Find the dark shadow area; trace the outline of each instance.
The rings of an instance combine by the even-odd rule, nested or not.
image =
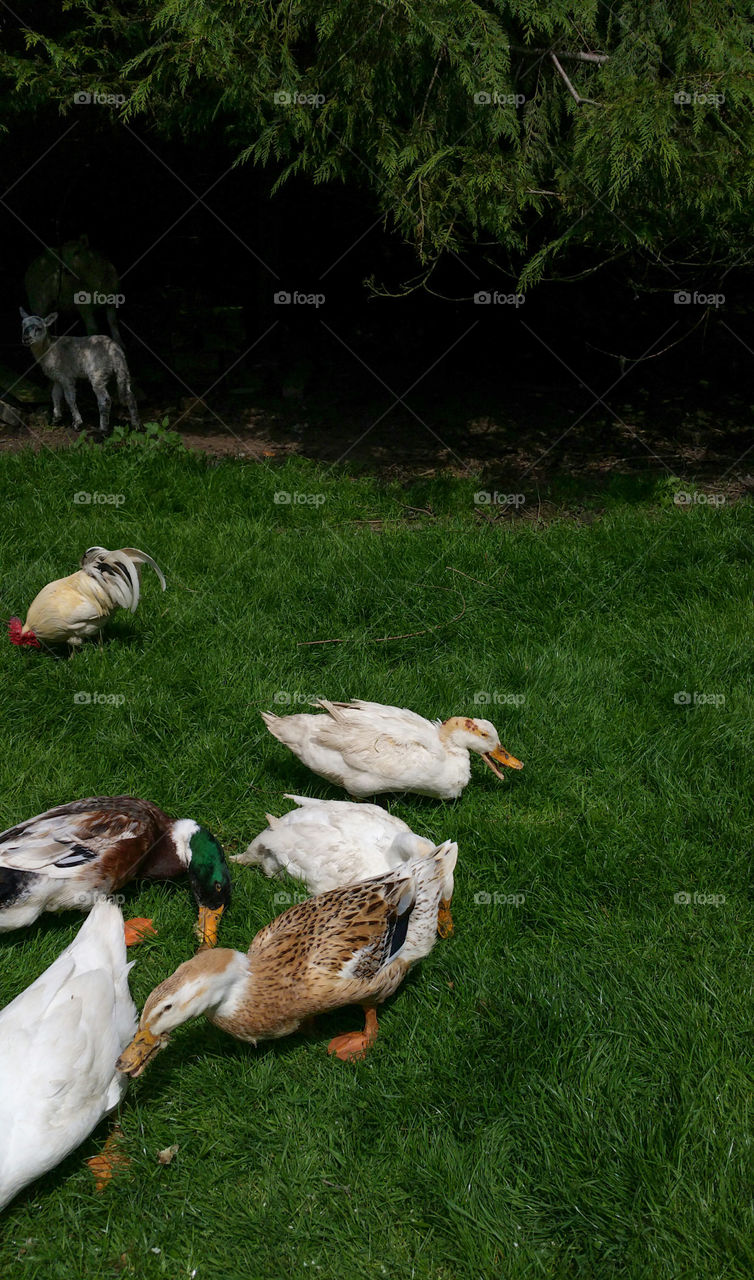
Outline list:
[[[624,259],[594,272],[598,254],[563,264],[575,281],[546,281],[522,301],[491,246],[442,261],[425,287],[404,297],[375,296],[366,281],[397,294],[418,269],[411,252],[386,230],[368,193],[293,181],[271,198],[275,173],[233,166],[234,153],[220,137],[186,144],[156,139],[143,124],[124,127],[91,102],[32,126],[19,119],[0,146],[6,191],[0,213],[5,253],[0,270],[0,394],[23,414],[23,428],[1,427],[0,448],[64,445],[75,437],[67,426],[50,431],[49,385],[20,344],[19,305],[29,306],[23,281],[27,267],[43,250],[83,235],[115,264],[119,279],[118,320],[144,421],[168,419],[190,445],[216,455],[268,459],[296,454],[403,478],[447,469],[532,488],[567,473],[600,484],[606,476],[673,473],[743,491],[754,437],[751,414],[754,337],[746,273],[698,279]],[[93,393],[82,384],[79,397],[87,425],[95,423]],[[59,317],[58,332],[84,333],[79,316]]]

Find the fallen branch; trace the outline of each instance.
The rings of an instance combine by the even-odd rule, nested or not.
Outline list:
[[[431,633],[443,627],[459,621],[466,611],[466,601],[459,589],[456,594],[460,596],[463,606],[460,612],[446,622],[441,622],[432,627],[419,631],[366,639],[366,643],[380,643],[395,640],[420,637]],[[334,638],[297,642],[297,647],[337,643],[347,643],[355,637],[346,637],[344,638]],[[453,593],[453,589],[438,586],[435,589]]]
[[[485,582],[470,575],[451,566],[447,566],[449,571],[467,578],[472,581],[476,582],[480,585],[491,588],[493,583]]]

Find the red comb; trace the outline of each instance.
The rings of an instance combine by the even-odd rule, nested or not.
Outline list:
[[[15,645],[21,647],[26,646],[40,648],[40,643],[32,631],[23,634],[23,625],[20,618],[16,617],[12,617],[9,621],[8,626],[8,631],[10,642]]]

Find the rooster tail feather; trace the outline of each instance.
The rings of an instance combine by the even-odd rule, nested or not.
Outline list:
[[[160,582],[162,591],[166,590],[166,582],[163,573],[153,558],[146,553],[136,548],[122,548],[122,554],[127,555],[136,565],[145,564],[149,565],[155,572]]]
[[[111,551],[101,547],[93,547],[88,549],[81,561],[82,568],[101,583],[105,587],[114,603],[135,612],[140,598],[140,564],[148,564],[153,568],[160,581],[163,591],[166,587],[164,576],[154,560],[138,548],[123,548]]]

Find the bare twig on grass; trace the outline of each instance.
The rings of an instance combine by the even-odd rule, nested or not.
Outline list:
[[[366,643],[381,643],[394,640],[419,637],[429,634],[443,627],[459,621],[466,611],[466,600],[460,591],[456,591],[455,594],[459,595],[463,603],[461,611],[453,617],[445,622],[440,622],[434,626],[419,631],[366,639]],[[356,637],[341,637],[297,642],[298,647],[340,643],[347,643]],[[436,590],[453,593],[453,589],[436,586]]]

